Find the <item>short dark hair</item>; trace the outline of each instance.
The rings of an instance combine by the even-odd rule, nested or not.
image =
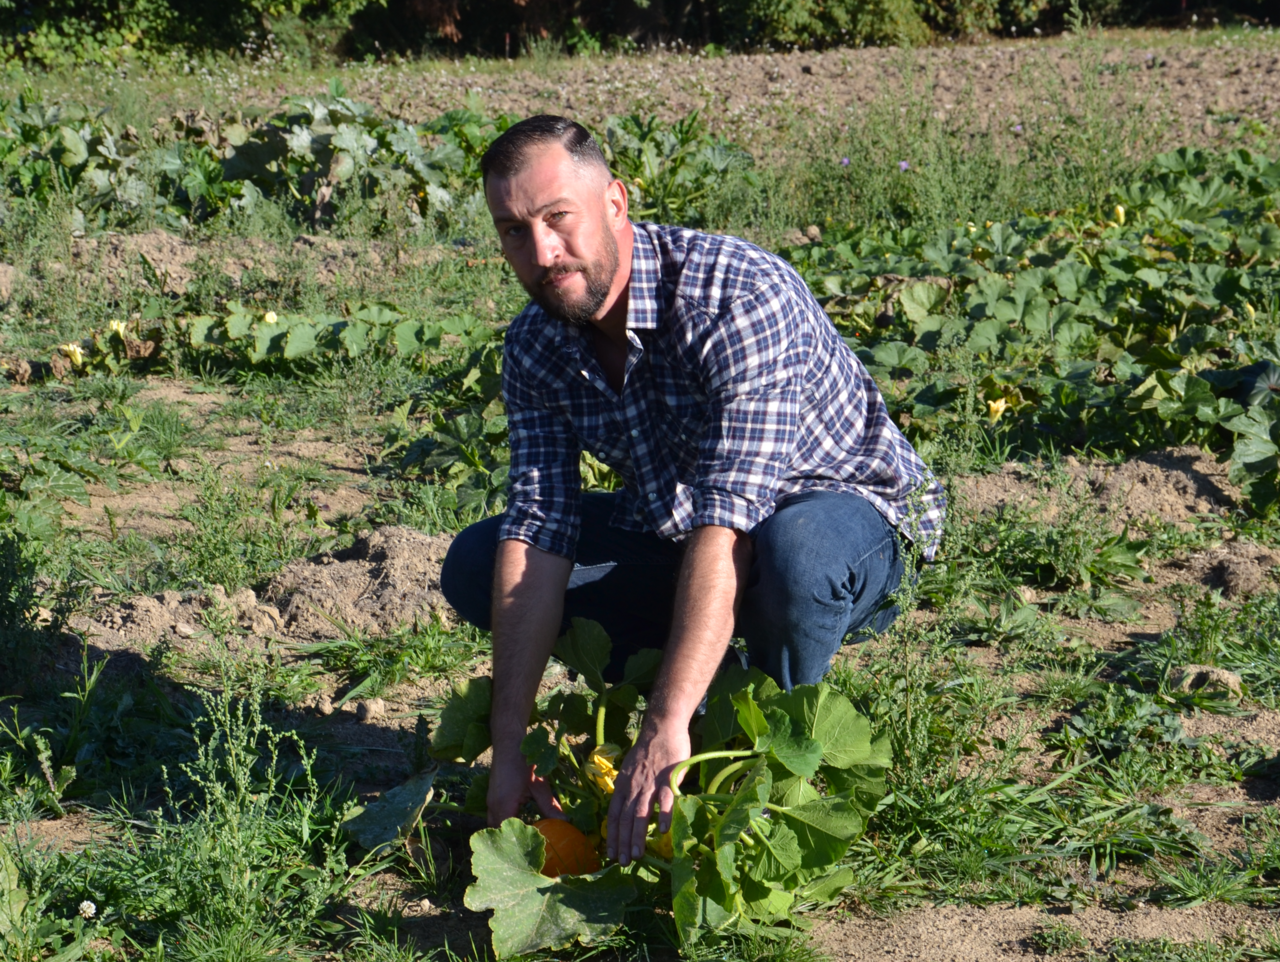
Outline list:
[[[600,146],[585,127],[565,117],[552,115],[536,115],[512,125],[491,144],[481,159],[482,182],[485,186],[490,176],[508,177],[521,172],[525,168],[528,154],[533,148],[554,143],[561,144],[575,164],[585,167],[597,165],[608,173],[608,164]]]

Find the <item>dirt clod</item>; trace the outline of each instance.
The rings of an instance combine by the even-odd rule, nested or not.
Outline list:
[[[1079,460],[1073,456],[1064,457],[1061,466],[1073,495],[1095,497],[1114,531],[1139,521],[1154,519],[1188,529],[1197,514],[1215,513],[1234,506],[1240,500],[1240,491],[1227,480],[1227,467],[1196,447],[1188,446],[1147,453],[1119,465]],[[977,513],[1004,507],[1023,507],[1050,523],[1060,507],[1048,495],[1041,472],[1025,464],[1007,463],[995,474],[960,478],[956,489],[967,510]]]
[[[428,536],[408,527],[382,527],[359,539],[350,549],[327,556],[292,563],[271,581],[265,596],[279,605],[285,631],[293,638],[314,640],[340,637],[345,629],[383,633],[435,615],[449,620],[450,611],[439,589],[440,568],[452,539],[448,536]]]
[[[368,723],[380,720],[386,716],[386,704],[382,698],[373,698],[360,701],[356,704],[356,716],[358,721]]]
[[[1218,667],[1193,664],[1173,669],[1170,675],[1170,682],[1179,691],[1187,693],[1200,690],[1226,692],[1237,698],[1242,697],[1242,680],[1238,674]]]

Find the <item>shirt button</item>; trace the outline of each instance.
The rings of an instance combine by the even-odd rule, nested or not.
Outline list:
[[[657,497],[656,493],[650,491],[648,495],[648,500],[651,502],[655,501]]]
[[[635,438],[638,437],[639,433],[638,429],[632,429],[630,433],[631,437]]]

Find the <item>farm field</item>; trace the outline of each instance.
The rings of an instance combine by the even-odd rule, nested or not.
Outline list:
[[[42,74],[10,70],[0,91],[0,625],[0,959],[481,959],[991,960],[1039,957],[1144,962],[1280,959],[1280,218],[1280,41],[1270,29],[1095,33],[1082,29],[1061,38],[938,48],[715,56],[686,53],[305,67],[268,48],[258,59]],[[710,702],[700,738],[750,760],[708,760],[689,781],[687,837],[627,876],[616,866],[585,882],[543,880],[541,838],[517,825],[482,835],[489,639],[459,621],[439,593],[439,566],[456,532],[503,507],[507,425],[499,394],[502,330],[526,299],[499,252],[478,188],[478,157],[510,121],[546,111],[571,113],[596,130],[631,194],[633,216],[741,235],[792,262],[879,383],[897,422],[948,487],[944,548],[900,594],[905,613],[885,634],[842,650],[823,696],[859,722],[778,733],[783,694],[735,677]],[[640,695],[597,683],[600,639],[583,625],[543,678],[538,763],[556,771],[586,829],[604,796],[580,757],[608,741],[626,744]],[[611,490],[618,477],[584,454],[584,486]],[[821,825],[796,813],[826,804]]]

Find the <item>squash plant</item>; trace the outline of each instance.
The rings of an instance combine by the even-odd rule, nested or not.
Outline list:
[[[627,660],[617,683],[604,680],[612,646],[600,625],[577,618],[555,649],[556,658],[578,673],[581,685],[558,689],[539,702],[522,748],[538,774],[548,779],[570,821],[597,843],[604,867],[590,874],[547,877],[548,844],[538,829],[515,817],[472,836],[474,882],[464,900],[473,911],[491,909],[494,953],[502,957],[599,940],[619,928],[630,908],[667,908],[683,946],[729,933],[776,936],[805,926],[800,910],[836,898],[853,879],[840,862],[885,793],[883,774],[891,762],[886,739],[873,740],[870,723],[843,696],[825,684],[799,686],[786,693],[759,670],[735,667],[720,674],[708,692],[707,710],[695,729],[701,736],[701,751],[678,767],[671,780],[676,799],[670,834],[659,837],[652,826],[646,857],[626,867],[603,859],[602,831],[617,768],[632,745],[647,688],[656,674],[662,652],[644,649]],[[460,684],[444,708],[431,737],[432,754],[441,759],[470,763],[489,746],[490,679],[478,678]],[[482,811],[486,785],[483,776],[474,782],[467,806]]]

